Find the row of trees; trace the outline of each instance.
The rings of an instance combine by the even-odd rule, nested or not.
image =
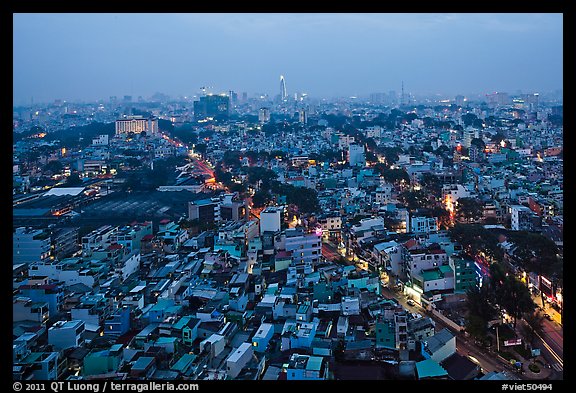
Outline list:
[[[488,322],[501,316],[505,312],[513,318],[514,329],[518,320],[524,317],[533,329],[537,329],[537,322],[535,325],[534,311],[536,306],[532,299],[528,288],[512,274],[504,270],[499,263],[493,263],[490,267],[490,274],[489,278],[484,280],[481,287],[471,287],[467,293],[467,300],[466,304],[468,312],[466,323],[466,331],[479,340],[484,340],[488,334]]]
[[[319,210],[319,204],[317,191],[306,187],[298,187],[276,181],[277,175],[274,171],[261,167],[240,167],[239,161],[241,154],[238,152],[226,152],[222,161],[216,166],[215,173],[216,180],[232,191],[236,191],[243,193],[247,191],[247,186],[250,186],[256,190],[252,198],[253,207],[263,207],[270,203],[275,197],[285,196],[287,204],[292,204],[297,206],[300,213],[313,213]],[[246,175],[244,181],[240,184],[233,180],[233,174],[226,168],[232,168],[240,175]]]
[[[457,223],[449,229],[449,234],[452,240],[462,245],[465,253],[473,257],[474,257],[483,253],[494,261],[502,261],[504,257],[504,251],[499,245],[498,233],[487,229],[482,225],[478,224],[465,224]]]

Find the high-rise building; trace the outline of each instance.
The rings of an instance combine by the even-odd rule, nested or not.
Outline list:
[[[284,101],[288,98],[287,93],[285,79],[283,75],[281,75],[280,78],[280,97],[282,101]]]
[[[31,263],[41,261],[46,259],[49,257],[51,246],[51,240],[49,232],[42,230],[22,227],[18,227],[13,234],[13,265],[24,263]]]
[[[509,105],[513,102],[508,94],[509,93],[501,92],[495,92],[491,94],[486,94],[486,100],[487,102],[489,107],[493,108],[499,106]]]
[[[270,121],[270,109],[265,107],[261,107],[259,111],[259,122],[262,123],[266,123]]]
[[[230,100],[230,104],[234,106],[235,105],[238,103],[238,93],[232,90],[230,90],[229,93]]]
[[[524,100],[526,106],[529,110],[533,111],[538,109],[539,101],[539,93],[535,93],[531,94],[526,94],[522,96]]]
[[[465,97],[462,95],[457,95],[455,98],[455,103],[456,105],[461,107],[464,106],[465,101]]]
[[[364,146],[360,145],[352,144],[349,145],[349,150],[348,157],[350,166],[365,166],[366,163],[365,160]]]
[[[303,124],[307,124],[308,120],[308,115],[306,110],[305,109],[301,109],[299,112],[299,122]]]
[[[142,116],[127,116],[123,118],[116,120],[115,125],[115,130],[116,135],[123,135],[132,132],[136,134],[140,133],[144,131],[149,135],[156,135],[158,132],[158,119],[154,117],[146,118]]]
[[[230,104],[230,97],[226,95],[222,94],[223,95],[208,95],[200,97],[200,100],[194,102],[194,116],[197,120],[202,119],[208,117],[223,116],[227,118],[229,116]]]
[[[281,227],[281,223],[282,207],[268,207],[260,213],[260,232],[261,236],[265,232],[276,232],[280,231]]]

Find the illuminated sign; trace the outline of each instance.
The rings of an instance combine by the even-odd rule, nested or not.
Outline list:
[[[521,339],[516,339],[512,340],[508,340],[504,341],[504,346],[510,346],[521,345],[522,341]]]

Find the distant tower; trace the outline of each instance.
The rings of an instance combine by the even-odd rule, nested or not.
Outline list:
[[[281,75],[280,78],[280,92],[281,100],[284,101],[287,99],[287,94],[285,80],[283,75]]]
[[[405,105],[405,101],[404,84],[402,80],[402,84],[401,99],[401,105]]]

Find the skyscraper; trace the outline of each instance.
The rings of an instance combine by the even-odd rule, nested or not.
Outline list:
[[[280,96],[282,101],[285,101],[287,98],[287,93],[285,81],[283,74],[280,77]]]
[[[218,95],[211,94],[204,96],[200,97],[200,100],[194,102],[194,117],[198,120],[206,117],[223,116],[227,118],[230,113],[230,97],[224,94]]]

